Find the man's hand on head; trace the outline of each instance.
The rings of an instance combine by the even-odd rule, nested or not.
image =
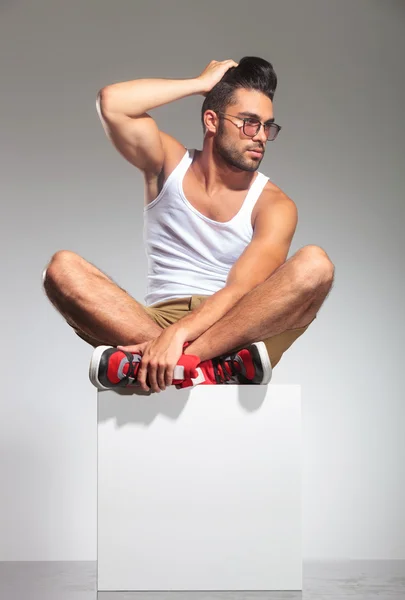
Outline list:
[[[158,392],[165,390],[167,386],[172,385],[174,369],[183,352],[183,348],[187,335],[185,331],[174,326],[170,326],[162,331],[159,337],[143,343],[129,346],[117,346],[117,348],[131,353],[140,352],[142,357],[137,376],[137,380],[142,390]],[[150,385],[150,388],[147,383],[147,378]]]
[[[196,79],[202,84],[202,95],[206,96],[212,89],[217,83],[219,83],[227,71],[231,68],[237,67],[238,63],[229,58],[228,60],[220,61],[213,60],[206,66],[204,70]]]

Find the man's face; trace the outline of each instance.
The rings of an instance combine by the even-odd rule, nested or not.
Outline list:
[[[243,121],[239,117],[254,117],[265,123],[273,118],[273,105],[271,99],[257,90],[237,89],[236,94],[236,103],[228,106],[224,111],[225,116],[219,114],[219,121],[218,132],[214,139],[214,149],[229,165],[245,171],[256,171],[259,167],[263,158],[267,141],[267,137],[262,126],[257,134],[252,137],[246,136],[242,129]],[[255,148],[259,153],[252,152]]]

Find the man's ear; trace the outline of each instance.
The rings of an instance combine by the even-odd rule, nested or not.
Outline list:
[[[219,120],[217,115],[215,111],[211,110],[206,110],[204,114],[204,116],[205,134],[210,133],[217,133],[218,129]]]

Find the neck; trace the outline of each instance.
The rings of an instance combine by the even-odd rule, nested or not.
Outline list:
[[[228,164],[216,151],[211,140],[206,137],[204,139],[202,151],[196,151],[192,167],[195,174],[209,196],[226,191],[242,191],[248,189],[256,175],[256,172],[245,171]]]

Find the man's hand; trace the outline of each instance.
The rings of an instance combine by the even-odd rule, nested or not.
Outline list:
[[[186,340],[187,335],[184,330],[171,326],[161,332],[160,336],[150,341],[135,345],[127,346],[118,346],[118,349],[124,350],[131,353],[138,352],[142,352],[142,357],[137,376],[137,380],[142,390],[149,391],[160,392],[172,384],[174,369],[183,352],[183,346]],[[150,389],[145,381],[148,376]]]
[[[207,95],[211,90],[222,78],[229,69],[233,67],[237,67],[238,63],[230,59],[224,61],[220,61],[212,60],[207,66],[204,70],[197,78],[198,81],[202,83],[203,87],[202,95]]]

